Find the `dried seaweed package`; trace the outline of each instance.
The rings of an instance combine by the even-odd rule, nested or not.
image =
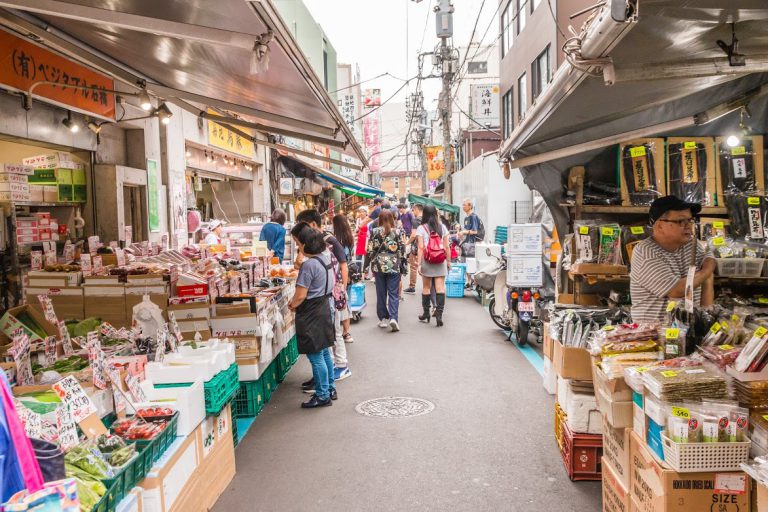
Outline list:
[[[621,245],[621,230],[619,224],[600,225],[600,241],[598,259],[598,264],[603,264],[618,265],[622,264]]]
[[[651,228],[643,226],[623,226],[621,229],[621,235],[622,255],[624,263],[628,265],[631,265],[632,254],[635,246],[641,241],[651,236]]]
[[[768,220],[768,201],[765,196],[738,194],[732,194],[728,196],[727,205],[733,233],[738,238],[744,238],[748,240],[759,241],[765,240],[766,236],[766,223]]]
[[[722,219],[706,217],[702,217],[699,221],[700,231],[699,239],[709,239],[713,237],[722,237],[724,238],[730,236],[731,232],[731,227],[729,219]]]
[[[588,223],[574,223],[575,234],[574,235],[576,247],[576,263],[596,263],[598,259],[600,243],[600,235],[599,226]]]
[[[622,170],[631,204],[636,205],[647,205],[661,195],[657,188],[656,171],[651,142],[639,145],[628,145],[623,147],[621,158]]]
[[[706,193],[707,189],[707,152],[704,144],[690,141],[679,143],[669,144],[668,148],[669,162],[668,176],[670,189],[669,193],[690,202],[705,204],[710,204],[710,199]]]
[[[753,141],[749,139],[744,139],[741,145],[734,147],[730,147],[724,143],[720,145],[719,155],[721,174],[724,181],[724,188],[725,192],[756,192],[758,189],[756,179],[756,174],[754,154]]]

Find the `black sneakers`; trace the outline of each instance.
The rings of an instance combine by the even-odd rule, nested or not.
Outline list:
[[[301,384],[302,391],[305,391],[314,390],[315,386],[315,383],[314,378],[310,378],[310,379],[306,381]]]
[[[336,388],[332,388],[330,391],[330,399],[334,401],[338,400],[338,396]]]
[[[301,404],[301,408],[314,408],[330,406],[332,405],[332,401],[331,397],[324,400],[319,399],[319,398],[315,393],[310,399],[310,400]]]

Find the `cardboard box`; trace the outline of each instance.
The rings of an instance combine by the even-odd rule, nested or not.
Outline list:
[[[0,172],[0,183],[15,183],[28,185],[28,178],[26,175]]]
[[[25,192],[0,191],[0,201],[26,202],[31,201],[31,195],[29,192],[23,193]]]
[[[256,312],[251,310],[251,307],[248,301],[241,301],[243,302],[217,304],[213,306],[213,315],[217,317],[222,317],[240,315],[247,315]]]
[[[64,152],[54,152],[50,153],[38,155],[32,157],[24,158],[22,162],[24,166],[29,166],[35,169],[54,169],[63,165],[72,163],[72,157],[70,153]]]
[[[628,267],[625,265],[614,265],[590,263],[575,263],[571,269],[571,273],[577,275],[587,275],[591,274],[598,275],[628,275]]]
[[[192,285],[181,285],[176,287],[176,293],[179,297],[200,296],[206,296],[208,293],[208,288],[207,284],[196,284]]]
[[[28,273],[29,285],[39,287],[79,286],[83,279],[82,272],[48,272],[40,270],[42,271],[31,271]]]
[[[541,223],[530,223],[528,224],[511,224],[508,228],[507,254],[536,254],[541,255],[543,250],[544,236]]]
[[[0,191],[5,192],[13,192],[20,193],[29,194],[30,190],[28,183],[8,182],[0,182]]]
[[[0,164],[0,170],[4,173],[18,174],[25,175],[32,175],[34,172],[34,168],[33,166],[18,164]]]
[[[755,503],[753,507],[753,512],[768,512],[768,488],[759,483],[756,482],[755,486],[756,494],[755,499]]]
[[[609,379],[608,377],[599,365],[597,360],[593,358],[593,363],[592,367],[593,373],[593,380],[595,388],[601,390],[613,401],[631,401],[633,391],[626,383],[623,377],[614,379]]]
[[[632,428],[615,428],[610,425],[604,415],[603,422],[603,454],[604,458],[611,466],[615,476],[624,488],[629,489],[630,467],[630,441],[629,436]]]
[[[173,311],[177,321],[188,319],[196,319],[201,318],[210,319],[210,306],[206,303],[188,303],[186,304],[172,304],[168,306],[168,311]]]
[[[178,437],[156,464],[151,468],[144,480],[139,483],[144,492],[143,504],[146,512],[167,512],[182,495],[185,487],[191,486],[205,487],[204,483],[196,478],[201,461],[199,457],[199,446],[201,442],[201,427],[198,427],[192,434],[186,437]],[[190,508],[190,510],[208,510],[200,506]],[[215,470],[209,477],[214,478]]]
[[[211,330],[214,336],[221,336],[225,337],[230,336],[249,336],[247,335],[257,336],[261,335],[261,331],[258,319],[258,315],[252,314],[247,314],[243,315],[219,316],[210,318]]]
[[[177,317],[177,322],[179,329],[183,332],[189,332],[193,334],[197,331],[201,332],[202,335],[205,332],[210,332],[210,322],[208,318],[202,317],[204,318],[187,318],[180,320]]]
[[[604,456],[601,463],[602,473],[602,492],[603,512],[629,512],[631,500],[627,485],[621,482],[617,475],[615,470],[611,465],[609,460]]]
[[[696,182],[706,178],[706,184],[704,192],[705,201],[702,204],[706,206],[715,206],[716,202],[715,200],[717,191],[716,176],[716,165],[715,142],[714,138],[710,137],[669,137],[667,140],[667,154],[666,158],[667,172],[667,192],[674,195],[670,170],[671,168],[670,164],[675,155],[673,145],[691,145],[695,150],[699,145],[703,146],[703,153],[706,158],[706,167],[702,172],[703,176],[697,176],[698,168],[694,163],[692,159],[683,159],[683,168],[684,174],[690,176],[686,179]],[[689,151],[689,154],[697,155],[701,152],[693,151]],[[685,183],[686,178],[682,178]]]
[[[552,360],[554,355],[554,341],[550,335],[550,326],[549,322],[543,322],[543,355],[545,359]]]
[[[236,354],[238,358],[255,359],[259,359],[262,339],[256,336],[234,336],[230,338],[235,345]]]
[[[544,358],[543,385],[548,394],[552,395],[556,395],[557,379],[557,375],[553,364],[551,360],[547,358]]]
[[[554,341],[553,361],[557,374],[566,379],[571,379],[583,381],[592,381],[592,364],[591,357],[588,351],[583,348],[565,347],[558,341]]]
[[[507,255],[507,285],[514,287],[540,287],[543,283],[543,278],[544,266],[541,253],[532,255]]]
[[[60,195],[58,186],[54,185],[43,185],[43,196],[45,202],[67,202],[71,201],[71,196],[69,197]]]
[[[84,297],[84,317],[98,317],[118,328],[130,325],[130,321],[126,316],[126,306],[125,308],[126,299],[124,294],[114,295],[89,295],[86,293]]]
[[[165,285],[164,274],[143,274],[133,275],[129,274],[127,277],[128,284],[135,285]]]
[[[728,137],[719,137],[715,139],[716,165],[717,199],[717,205],[721,206],[725,206],[725,197],[724,193],[727,186],[725,181],[721,164],[720,155],[721,151],[739,152],[745,146],[741,145],[731,148],[725,142]],[[762,193],[765,189],[764,158],[764,135],[755,135],[741,138],[752,140],[756,187]]]
[[[39,202],[44,202],[44,186],[40,185],[30,184],[30,201]]]
[[[83,289],[80,287],[63,287],[51,288],[33,287],[29,286],[26,290],[28,304],[43,314],[42,308],[38,298],[39,295],[48,295],[50,299],[57,317],[59,320],[78,319],[84,319],[84,302]]]
[[[630,435],[630,493],[637,512],[678,512],[711,511],[733,512],[750,510],[750,477],[742,472],[727,472],[677,473],[660,465],[653,457],[645,444],[633,431]]]
[[[618,158],[618,171],[622,205],[629,206],[633,204],[630,199],[629,192],[627,185],[627,176],[624,169],[623,160],[623,155],[627,146],[640,146],[646,144],[651,145],[651,155],[654,163],[655,185],[656,189],[659,193],[659,197],[667,195],[666,191],[665,172],[665,140],[662,138],[648,138],[646,139],[637,139],[625,142],[619,145]]]
[[[600,296],[596,294],[585,294],[581,293],[580,296],[578,305],[595,306],[601,306],[602,302]],[[556,302],[559,304],[576,304],[574,294],[562,293],[557,294]]]
[[[23,315],[27,315],[49,336],[58,336],[58,328],[46,320],[42,313],[28,305],[24,305],[11,308],[0,318],[0,330],[11,339],[14,331],[20,327],[24,328],[29,337],[31,342],[40,342],[44,339],[30,329],[26,327],[19,321],[17,317]]]
[[[631,428],[633,424],[633,401],[616,401],[612,400],[606,395],[602,389],[595,389],[596,395],[601,413],[605,416],[609,424],[616,428]]]

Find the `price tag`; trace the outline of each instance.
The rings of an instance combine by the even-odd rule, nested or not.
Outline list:
[[[713,221],[712,223],[712,227],[717,230],[724,230],[724,222],[722,221]]]
[[[97,252],[97,250],[101,245],[100,241],[99,236],[89,236],[87,240],[88,242],[88,247],[90,255],[94,256]]]
[[[147,401],[146,396],[140,384],[138,377],[131,375],[127,375],[125,379],[126,383],[133,398],[135,402],[143,403]]]
[[[608,227],[602,227],[601,230],[602,235],[607,236],[613,236],[614,232],[614,228]]]
[[[714,246],[719,247],[725,245],[725,241],[724,237],[721,237],[720,236],[712,238],[712,242]]]
[[[722,328],[722,325],[718,322],[716,322],[711,326],[710,331],[711,332],[714,334],[718,333]]]
[[[58,323],[58,319],[56,315],[53,307],[52,302],[49,296],[44,294],[45,295],[38,295],[38,299],[41,305],[46,320],[55,325]]]
[[[212,303],[215,303],[215,299],[219,296],[218,291],[218,287],[216,283],[215,277],[212,276],[208,278],[208,288]]]
[[[30,355],[30,341],[28,335],[20,328],[15,331],[13,337],[13,345],[10,352],[16,366],[16,378],[17,384],[22,386],[27,385],[32,385],[34,381],[31,364]]]
[[[665,335],[666,339],[670,340],[671,339],[678,339],[680,334],[680,329],[678,328],[667,328],[665,331]]]
[[[101,350],[101,344],[98,332],[92,331],[87,334],[87,348],[89,355],[89,360],[92,362],[95,358],[97,352]]]
[[[638,235],[642,235],[645,233],[645,229],[641,226],[633,226],[631,227],[630,228],[630,232],[633,234]]]
[[[30,251],[30,262],[32,271],[41,271],[43,264],[43,256],[42,251]]]
[[[731,153],[731,154],[735,156],[739,156],[746,155],[746,150],[745,146],[739,146],[732,148]]]
[[[121,267],[126,265],[126,261],[125,252],[123,249],[117,248],[115,249],[114,250],[116,256],[117,264],[117,265]]]
[[[747,179],[747,167],[745,158],[732,158],[733,174],[735,178]]]
[[[753,336],[757,338],[762,338],[768,331],[765,327],[760,327],[755,330]]]
[[[174,264],[173,263],[170,267],[170,280],[171,284],[176,284],[179,278],[179,269],[178,265]]]
[[[70,356],[74,351],[72,346],[70,337],[64,321],[58,321],[57,324],[59,332],[59,336],[61,340],[65,356]]]
[[[721,345],[720,344],[719,349],[725,351],[732,350],[734,347],[731,345],[725,344],[726,345]]]
[[[636,147],[631,147],[630,150],[630,156],[633,158],[637,158],[645,156],[647,153],[645,146],[638,146]]]
[[[89,416],[96,413],[97,411],[95,406],[80,384],[74,376],[68,376],[53,385],[53,389],[57,394],[63,403],[67,405],[76,423],[80,423]]]
[[[671,313],[676,307],[677,306],[677,302],[675,301],[669,301],[667,305],[666,311],[667,313]]]
[[[748,205],[760,205],[760,197],[748,197],[747,200]]]
[[[42,416],[30,410],[20,402],[16,400],[14,400],[18,416],[23,425],[24,425],[25,431],[28,437],[37,439],[41,439],[43,434],[43,425]]]
[[[218,291],[218,296],[222,296],[226,295],[227,291],[227,283],[221,281],[217,283]]]
[[[100,349],[95,352],[94,357],[91,362],[93,379],[92,380],[95,387],[101,390],[106,389],[107,385],[106,366],[106,357],[103,350]]]
[[[156,332],[157,340],[155,351],[155,357],[154,362],[159,363],[163,362],[165,354],[167,338],[168,338],[167,326],[164,326]]]
[[[91,255],[86,253],[81,253],[80,262],[82,272],[84,276],[92,276],[92,268]]]
[[[66,403],[56,409],[57,422],[59,438],[59,444],[64,451],[68,451],[70,449],[79,444],[79,439],[76,426],[76,422],[70,405]]]
[[[668,370],[666,371],[661,372],[661,375],[667,378],[670,378],[678,376],[678,371]]]
[[[100,255],[96,255],[92,257],[93,267],[93,273],[96,275],[100,275],[102,274],[104,269],[103,265],[102,256]]]
[[[233,294],[239,294],[241,293],[240,286],[240,280],[239,276],[232,276],[230,279],[230,293]]]
[[[697,146],[696,142],[692,141],[688,141],[684,142],[684,149],[688,150],[697,148]]]
[[[57,358],[56,340],[56,336],[49,336],[45,338],[44,343],[45,356],[47,365],[51,365],[56,362]]]
[[[169,247],[169,234],[167,233],[163,233],[161,237],[161,241],[160,244],[163,251],[167,251]]]
[[[584,235],[588,235],[589,233],[589,227],[587,226],[580,226],[579,231],[580,234]]]
[[[672,409],[672,415],[675,417],[684,419],[689,420],[690,418],[690,410],[686,408],[673,406]]]

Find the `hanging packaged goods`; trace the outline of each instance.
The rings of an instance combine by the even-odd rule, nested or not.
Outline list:
[[[687,138],[673,137],[667,139],[667,173],[668,193],[689,202],[693,202],[708,206],[714,205],[716,188],[715,183],[715,155],[713,138]]]
[[[648,205],[656,198],[666,195],[666,188],[664,178],[664,139],[641,139],[622,144],[619,148],[619,161],[622,204],[627,205]]]

